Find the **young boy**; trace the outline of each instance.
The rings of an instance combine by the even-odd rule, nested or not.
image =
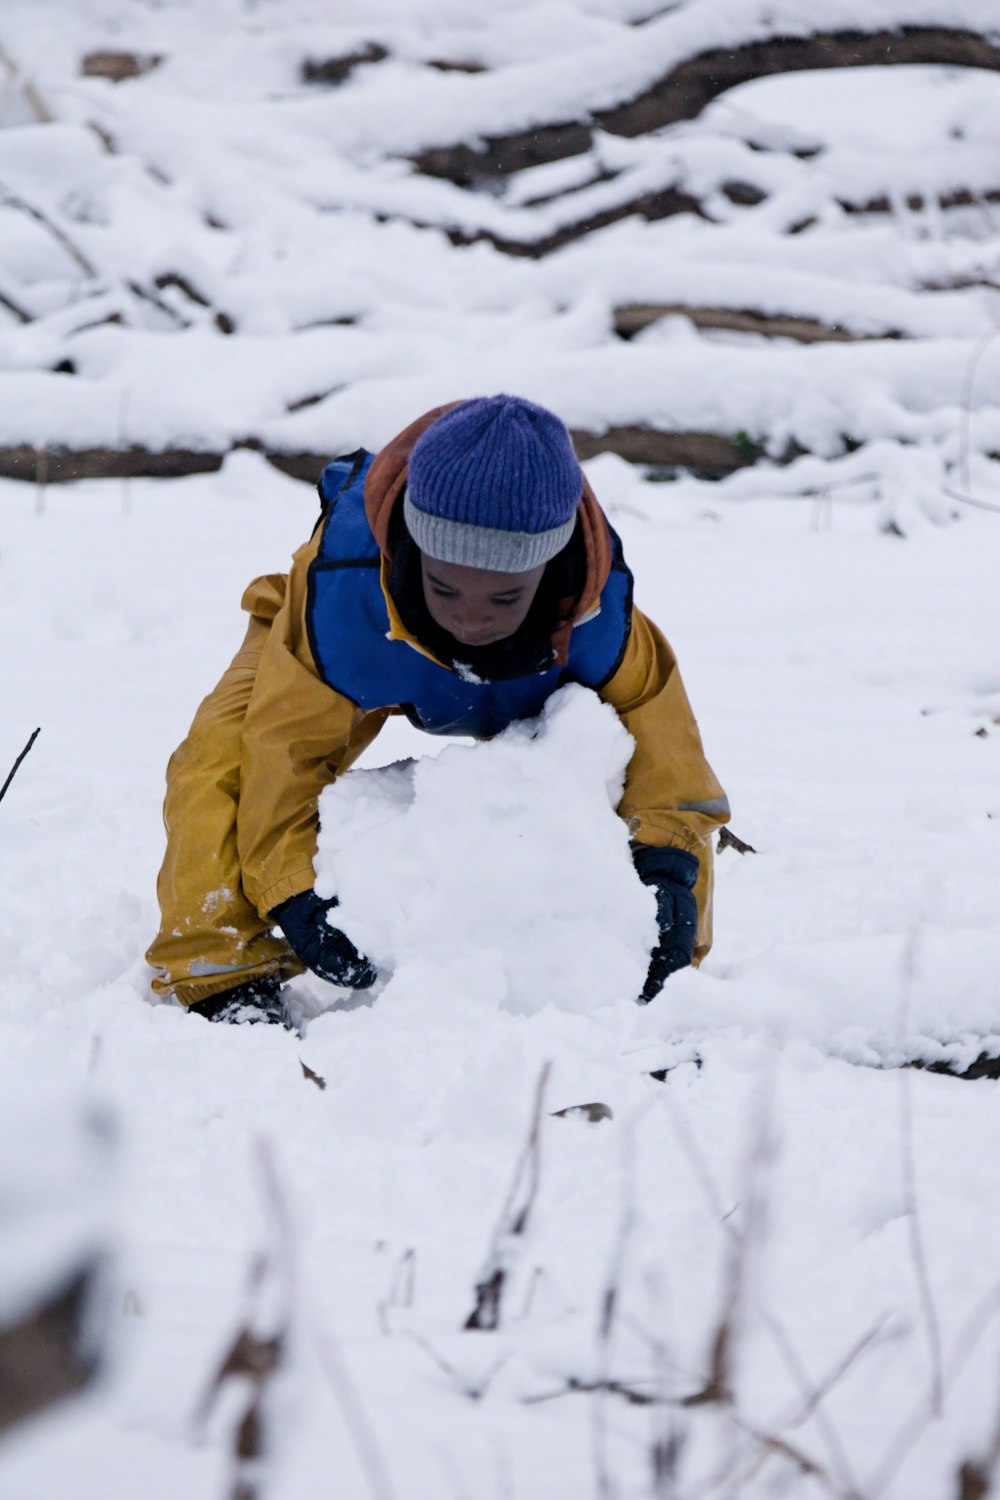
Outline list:
[[[435,409],[410,426],[373,459],[363,452],[328,465],[319,487],[325,508],[311,540],[295,554],[290,573],[256,579],[242,598],[250,619],[247,638],[168,766],[165,811],[168,845],[158,884],[162,926],[146,957],[157,972],[152,988],[210,1020],[283,1022],[282,982],[307,968],[334,984],[366,989],[376,979],[375,968],[329,920],[333,906],[313,891],[319,793],[358,758],[392,713],[431,733],[492,737],[514,720],[537,715],[548,697],[566,682],[584,683],[613,706],[636,743],[618,812],[629,825],[636,871],[656,892],[660,934],[641,999],[653,999],[671,971],[701,960],[711,945],[712,831],[728,818],[728,802],[706,760],[673,654],[656,626],[632,605],[632,581],[619,544],[579,466],[566,428],[552,413],[523,399],[501,395]]]

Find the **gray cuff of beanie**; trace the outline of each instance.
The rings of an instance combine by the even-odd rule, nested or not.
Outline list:
[[[422,552],[436,560],[490,571],[513,574],[525,572],[548,562],[568,544],[576,523],[576,512],[560,526],[538,533],[511,531],[478,526],[433,515],[418,509],[406,494],[404,498],[404,519],[411,536]]]

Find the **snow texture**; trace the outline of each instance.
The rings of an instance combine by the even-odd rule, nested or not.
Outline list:
[[[380,1004],[405,1003],[416,973],[432,977],[436,1004],[476,1004],[481,996],[467,993],[470,968],[484,1002],[517,1014],[531,1014],[543,1003],[589,1014],[640,994],[656,932],[654,898],[633,873],[626,826],[615,814],[633,744],[612,710],[588,690],[571,686],[550,700],[539,722],[514,726],[491,744],[449,747],[440,757],[346,774],[322,795],[318,891],[341,901],[330,917],[383,969],[397,970]]]
[[[444,745],[394,721],[325,805],[323,869],[394,969],[381,994],[355,999],[307,977],[290,989],[305,1034],[212,1026],[150,999],[141,953],[154,928],[162,769],[196,704],[240,642],[239,593],[253,573],[278,568],[313,525],[314,498],[251,454],[236,454],[219,476],[34,490],[3,484],[1,762],[10,765],[36,721],[43,731],[2,804],[4,1164],[34,1188],[9,1258],[26,1291],[73,1254],[89,1221],[116,1251],[110,1373],[97,1393],[14,1435],[0,1454],[0,1496],[85,1500],[96,1491],[155,1500],[225,1494],[241,1397],[231,1387],[200,1430],[190,1421],[237,1328],[272,1316],[247,1281],[256,1255],[275,1240],[274,1209],[260,1185],[258,1140],[269,1144],[289,1222],[291,1323],[283,1378],[268,1396],[267,1500],[303,1500],[325,1486],[361,1500],[371,1493],[345,1374],[397,1500],[506,1489],[529,1500],[594,1492],[595,1422],[609,1471],[623,1492],[653,1498],[652,1448],[666,1415],[684,1437],[683,1495],[732,1455],[751,1469],[761,1453],[722,1408],[654,1408],[566,1389],[605,1378],[680,1401],[705,1384],[735,1227],[750,1244],[732,1377],[740,1420],[829,1465],[828,1421],[860,1488],[903,1500],[938,1500],[992,1430],[998,1398],[990,1321],[995,1305],[997,1085],[897,1069],[904,1058],[962,1064],[998,1046],[1000,827],[995,517],[971,511],[947,530],[918,526],[906,540],[872,530],[869,501],[848,484],[807,506],[742,487],[738,506],[711,484],[651,485],[614,458],[588,466],[636,571],[637,598],[672,637],[738,832],[758,853],[718,856],[715,947],[700,972],[676,975],[647,1010],[631,1002],[647,916],[609,806],[625,750],[615,726],[587,694],[567,694],[541,726],[485,745]],[[548,1060],[540,1183],[524,1246],[515,1243],[498,1332],[462,1332],[528,1127],[536,1081]],[[83,1091],[119,1120],[116,1214],[62,1126]],[[943,1358],[944,1416],[928,1419],[937,1364],[911,1245],[917,1209]],[[595,929],[546,977],[546,949],[571,898]],[[743,1485],[754,1500],[790,1479],[806,1499],[824,1493],[775,1452]],[[594,1100],[614,1113],[598,1126],[548,1113]],[[608,1344],[598,1337],[607,1281],[618,1274],[618,1312]],[[833,1376],[864,1345],[813,1417],[805,1393]],[[596,1005],[596,963],[614,964],[606,1004]],[[502,884],[511,917],[490,905]]]
[[[228,1375],[211,1410],[205,1394],[240,1329],[282,1341],[278,1372],[260,1396],[265,1457],[250,1478],[261,1500],[720,1496],[937,1500],[960,1493],[959,1466],[989,1454],[995,1435],[999,1085],[928,1072],[1000,1053],[1000,591],[996,588],[1000,491],[996,75],[958,68],[874,69],[753,81],[714,100],[699,117],[635,139],[597,130],[578,155],[468,188],[418,172],[415,150],[588,113],[658,78],[672,58],[809,27],[982,26],[983,0],[769,0],[546,0],[378,0],[6,2],[0,43],[0,446],[182,445],[227,455],[219,473],[175,480],[0,486],[0,772],[42,726],[0,809],[0,1334],[88,1255],[113,1251],[102,1385],[8,1435],[0,1452],[0,1500],[212,1500],[235,1493],[235,1433],[253,1382]],[[581,430],[642,423],[760,442],[771,457],[725,479],[657,482],[608,453],[586,466],[636,574],[636,599],[670,637],[747,854],[718,854],[713,952],[637,1008],[652,915],[612,805],[630,747],[609,711],[579,690],[489,745],[432,741],[396,718],[323,802],[318,879],[344,925],[384,968],[377,990],[356,997],[304,976],[288,990],[299,1031],[214,1026],[152,998],[143,953],[155,928],[163,766],[241,641],[240,592],[255,574],[281,571],[315,524],[316,496],[237,443],[324,453],[376,446],[435,401],[506,388],[547,402]],[[671,184],[697,197],[706,217],[626,218],[538,259],[507,256],[490,239],[534,238]],[[826,344],[695,325],[696,309],[811,320],[854,337]],[[84,53],[127,49],[163,61],[127,82],[79,76]],[[328,89],[302,83],[302,61],[360,54],[372,44],[388,53]],[[545,1066],[536,1190],[523,1234],[511,1233],[533,1173],[516,1178]],[[496,1331],[467,1330],[478,1282],[498,1262],[506,1271]],[[664,313],[626,343],[614,334],[615,315],[639,303]],[[724,1401],[704,1397],[719,1347],[728,1347]],[[554,1113],[594,1101],[608,1107],[600,1124]]]

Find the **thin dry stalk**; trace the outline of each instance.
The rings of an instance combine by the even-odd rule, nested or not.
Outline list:
[[[943,1355],[939,1321],[933,1295],[923,1234],[915,1164],[912,1094],[912,1069],[898,1069],[900,1096],[900,1143],[905,1217],[907,1221],[909,1246],[928,1349],[930,1368],[930,1407],[933,1415],[938,1418],[943,1412]],[[905,1036],[916,978],[919,935],[919,926],[908,939],[902,957],[901,991],[899,1028],[901,1037]]]
[[[845,1354],[820,1381],[795,1413],[784,1418],[776,1424],[782,1430],[793,1429],[802,1425],[812,1417],[819,1406],[844,1378],[869,1349],[899,1336],[891,1332],[881,1333],[889,1319],[887,1313],[865,1334],[853,1344]]]
[[[601,1500],[609,1500],[616,1492],[608,1458],[605,1396],[619,1385],[610,1378],[613,1355],[613,1335],[627,1256],[635,1225],[634,1177],[633,1172],[635,1127],[637,1122],[633,1120],[631,1129],[623,1133],[621,1142],[622,1164],[621,1176],[622,1197],[618,1223],[601,1300],[597,1334],[599,1376],[592,1386],[595,1398],[591,1408],[593,1449],[598,1494]]]
[[[52,123],[55,118],[36,87],[25,75],[14,59],[0,45],[0,64],[7,72],[12,84],[19,85],[23,96],[40,124]]]
[[[396,1494],[384,1456],[361,1400],[332,1337],[317,1331],[316,1342],[322,1368],[336,1399],[368,1485],[372,1500],[396,1500]]]
[[[732,1420],[745,1434],[751,1431],[735,1410],[732,1373],[736,1337],[743,1320],[749,1249],[764,1212],[762,1181],[771,1157],[769,1100],[773,1097],[772,1080],[766,1079],[761,1093],[758,1118],[746,1169],[749,1192],[742,1230],[732,1223],[699,1146],[669,1098],[664,1097],[676,1135],[713,1214],[718,1218],[730,1242],[718,1322],[711,1346],[708,1379],[702,1389],[684,1400],[687,1407],[713,1405],[729,1409]],[[824,1483],[835,1493],[854,1500],[861,1493],[851,1471],[844,1447],[822,1403],[832,1386],[816,1387],[811,1381],[786,1332],[774,1316],[763,1309],[759,1311],[764,1326],[801,1395],[804,1413],[814,1417],[825,1444],[836,1480],[823,1468]],[[709,1488],[728,1483],[741,1458],[734,1451]],[[778,1433],[769,1433],[767,1453],[778,1452],[784,1441]],[[853,1363],[854,1356],[844,1364],[839,1379]],[[872,1336],[867,1334],[857,1348],[866,1347]]]
[[[4,182],[0,179],[0,194],[5,205],[30,217],[42,226],[60,246],[82,273],[90,280],[96,279],[98,275],[97,269],[85,254],[66,233],[49,215],[17,194]]]
[[[817,1429],[827,1447],[831,1468],[836,1472],[839,1491],[851,1500],[860,1500],[860,1490],[839,1434],[824,1404],[824,1396],[829,1393],[830,1386],[821,1394],[820,1389],[814,1385],[786,1330],[774,1314],[764,1313],[764,1322],[786,1365],[798,1385],[803,1397],[803,1411],[815,1420]],[[870,1336],[866,1336],[860,1347],[870,1341]]]
[[[2,800],[11,784],[19,768],[33,746],[40,732],[40,727],[36,727],[30,736],[28,741],[16,759],[0,791],[0,800]]]
[[[29,312],[7,292],[0,288],[0,306],[6,309],[19,322],[23,325],[31,323],[34,319]]]
[[[209,1383],[195,1416],[198,1427],[206,1424],[223,1388],[236,1379],[248,1387],[248,1396],[232,1440],[232,1484],[229,1500],[262,1500],[269,1451],[268,1408],[272,1385],[286,1365],[295,1279],[291,1229],[285,1197],[277,1176],[269,1145],[264,1141],[256,1142],[259,1185],[268,1224],[268,1242],[255,1259],[248,1274],[246,1314]]]
[[[525,1233],[538,1190],[540,1167],[540,1138],[544,1099],[552,1064],[547,1061],[542,1067],[537,1084],[530,1126],[480,1278],[475,1287],[475,1304],[464,1325],[469,1330],[495,1330],[499,1325],[505,1288],[519,1244]]]
[[[497,1358],[484,1376],[477,1380],[472,1380],[436,1350],[429,1342],[416,1332],[409,1331],[406,1336],[430,1358],[437,1368],[453,1382],[459,1392],[473,1402],[479,1401],[488,1391],[497,1375],[509,1360],[509,1354],[505,1352]]]
[[[411,1308],[415,1297],[416,1250],[411,1246],[405,1250],[395,1268],[387,1294],[377,1305],[377,1313],[381,1332],[386,1336],[392,1332],[388,1315],[391,1308],[398,1307]]]
[[[986,1332],[1000,1311],[1000,1285],[996,1285],[979,1300],[955,1338],[952,1358],[945,1370],[942,1386],[942,1398],[946,1399]],[[927,1398],[922,1396],[912,1412],[894,1436],[880,1465],[866,1487],[866,1493],[874,1500],[883,1492],[933,1421],[934,1415]]]
[[[974,352],[967,367],[962,400],[962,454],[961,463],[962,485],[966,498],[971,493],[970,467],[972,406],[976,376],[979,365],[993,343],[1000,335],[1000,329],[995,329],[981,341],[980,345]]]

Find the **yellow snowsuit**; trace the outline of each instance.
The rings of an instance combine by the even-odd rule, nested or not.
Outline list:
[[[169,842],[157,886],[162,925],[146,956],[156,972],[152,987],[188,1005],[268,972],[287,978],[303,968],[267,918],[276,906],[314,885],[318,797],[323,788],[354,763],[397,707],[366,712],[322,681],[313,658],[306,624],[308,571],[322,540],[318,531],[295,555],[289,574],[257,578],[246,591],[241,604],[251,617],[245,641],[219,683],[200,706],[188,736],[169,761],[164,816]],[[636,839],[654,846],[676,845],[698,855],[701,870],[695,891],[700,917],[695,963],[705,956],[711,944],[712,831],[727,820],[729,804],[707,761],[672,651],[656,626],[634,607],[629,638],[620,666],[600,691],[636,742],[619,810]],[[406,458],[415,440],[440,411],[433,411],[412,426],[377,456],[366,482],[365,500],[371,526],[387,558],[388,518],[405,484]],[[594,606],[608,574],[607,524],[588,485],[580,509],[588,560],[588,583],[564,634]],[[387,588],[388,564],[383,562],[382,581],[393,639],[402,639],[429,655],[406,631]]]

